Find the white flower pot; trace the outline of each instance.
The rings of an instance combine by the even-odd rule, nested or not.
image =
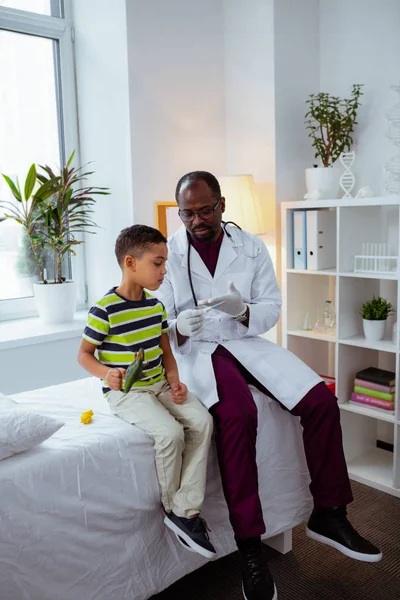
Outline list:
[[[369,341],[373,342],[380,341],[384,338],[386,327],[387,320],[369,320],[363,319],[363,326],[365,338]]]
[[[317,167],[306,169],[306,181],[307,193],[310,195],[314,193],[319,192],[321,199],[329,200],[332,199],[337,199],[340,191],[340,176],[343,170],[339,167]]]
[[[76,310],[77,300],[77,287],[75,282],[71,281],[67,281],[61,284],[59,283],[50,283],[46,284],[40,283],[34,283],[33,286],[35,302],[40,318],[44,324],[52,324],[63,323],[72,321]]]

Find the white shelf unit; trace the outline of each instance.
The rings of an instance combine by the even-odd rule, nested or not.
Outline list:
[[[336,378],[336,392],[341,410],[344,447],[350,478],[400,497],[400,331],[394,344],[391,340],[392,325],[400,313],[400,274],[354,273],[354,256],[361,253],[361,246],[364,241],[387,242],[392,255],[400,256],[400,195],[378,198],[346,200],[286,202],[282,204],[282,345],[290,350],[321,375],[332,376]],[[328,209],[336,211],[336,265],[329,269],[317,271],[295,269],[293,259],[293,210]],[[396,398],[394,414],[365,406],[349,403],[356,372],[371,365],[396,371]],[[373,294],[383,296],[395,305],[397,314],[389,319],[385,340],[373,343],[365,341],[359,311],[363,302],[371,298]],[[308,311],[312,325],[316,321],[327,299],[332,300],[336,314],[336,331],[328,333],[302,329],[305,315]],[[376,447],[383,432],[393,445],[393,452]]]

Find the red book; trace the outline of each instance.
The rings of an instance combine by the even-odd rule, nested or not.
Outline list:
[[[394,411],[394,406],[393,402],[371,397],[366,395],[353,392],[351,398],[351,402],[358,403],[356,404],[361,404],[375,408],[378,408],[389,411],[393,413]]]
[[[395,386],[387,386],[356,378],[355,381],[355,385],[357,386],[366,388],[378,391],[385,393],[393,394],[395,391]]]

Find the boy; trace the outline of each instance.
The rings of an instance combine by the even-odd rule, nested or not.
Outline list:
[[[89,373],[104,380],[103,391],[114,414],[146,431],[155,443],[156,467],[165,514],[165,523],[176,535],[181,544],[209,558],[215,557],[215,549],[210,542],[205,521],[199,517],[204,498],[208,452],[212,433],[212,418],[207,410],[179,379],[178,369],[169,344],[167,319],[164,304],[144,290],[157,290],[163,281],[167,256],[166,238],[156,229],[143,225],[134,225],[123,230],[116,241],[115,253],[122,272],[122,283],[117,287],[112,289],[90,309],[77,360]],[[145,351],[143,377],[133,385],[128,395],[123,394],[125,371],[141,347]]]

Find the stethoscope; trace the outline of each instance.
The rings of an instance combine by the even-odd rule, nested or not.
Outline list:
[[[248,258],[255,258],[259,255],[261,251],[259,247],[251,240],[253,244],[256,248],[256,255],[247,255],[244,251],[239,245],[235,243],[231,234],[226,228],[228,224],[232,225],[241,231],[242,231],[241,227],[231,220],[226,222],[222,222],[222,227],[224,232],[227,236],[232,242],[237,249],[240,249],[243,254]],[[197,308],[198,306],[198,301],[194,289],[191,270],[190,259],[191,247],[192,245],[190,241],[190,234],[186,231],[188,244],[187,263],[188,274],[189,282],[194,303]]]

